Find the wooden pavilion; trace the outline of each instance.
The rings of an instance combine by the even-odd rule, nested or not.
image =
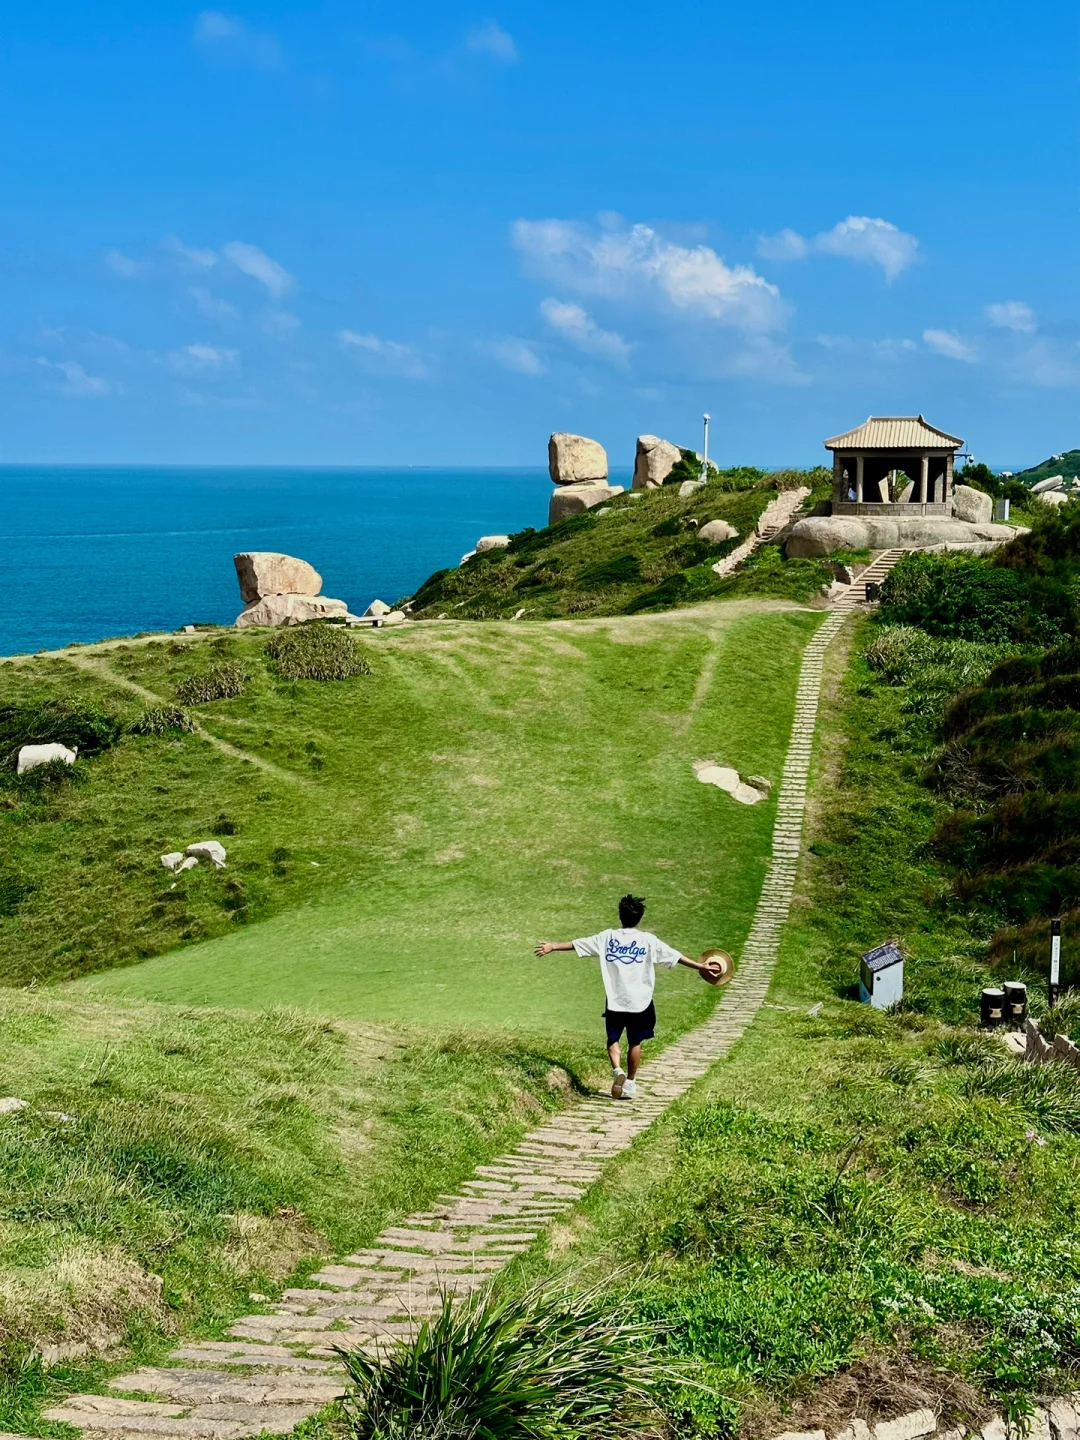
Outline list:
[[[922,415],[912,416],[871,416],[858,428],[824,441],[825,448],[832,452],[834,478],[833,515],[879,515],[890,511],[895,517],[952,515],[954,456],[965,442],[929,424]]]

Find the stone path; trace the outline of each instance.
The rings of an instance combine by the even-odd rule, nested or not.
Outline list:
[[[420,1318],[436,1311],[444,1288],[461,1295],[482,1287],[517,1255],[524,1253],[555,1218],[572,1208],[615,1157],[726,1054],[750,1025],[766,995],[794,888],[825,651],[851,608],[845,595],[807,644],[801,664],[792,734],[779,789],[772,858],[737,972],[709,1020],[670,1045],[641,1071],[639,1096],[618,1103],[605,1096],[587,1099],[529,1132],[512,1151],[482,1165],[454,1193],[382,1232],[371,1246],[317,1272],[306,1287],[287,1290],[268,1313],[246,1315],[231,1326],[227,1340],[192,1342],[174,1350],[164,1366],[143,1368],[112,1379],[108,1395],[77,1394],[45,1412],[46,1419],[67,1422],[92,1435],[213,1437],[235,1440],[259,1434],[286,1435],[342,1392],[342,1372],[334,1346],[373,1348],[386,1338],[409,1335]]]

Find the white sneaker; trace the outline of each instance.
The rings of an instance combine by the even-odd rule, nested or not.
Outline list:
[[[637,1090],[636,1081],[630,1079],[626,1079],[623,1084],[622,1091],[623,1098],[629,1099],[635,1097]]]
[[[612,1098],[619,1099],[623,1097],[625,1086],[632,1083],[627,1080],[626,1073],[621,1068],[617,1068],[613,1075],[611,1090],[611,1094]]]

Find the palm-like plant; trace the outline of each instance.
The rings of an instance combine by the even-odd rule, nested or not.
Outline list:
[[[353,1385],[345,1408],[355,1440],[556,1440],[622,1433],[656,1409],[649,1398],[659,1376],[650,1354],[658,1330],[654,1323],[623,1321],[612,1315],[610,1290],[597,1288],[576,1295],[538,1285],[522,1294],[500,1299],[476,1295],[457,1305],[447,1293],[434,1317],[423,1321],[414,1337],[391,1344],[373,1356],[360,1352],[342,1352]]]

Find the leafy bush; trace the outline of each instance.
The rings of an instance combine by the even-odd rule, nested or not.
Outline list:
[[[246,688],[249,677],[243,667],[236,662],[226,661],[212,667],[205,671],[187,678],[177,686],[177,697],[183,705],[206,703],[240,696]]]
[[[281,632],[266,641],[266,652],[275,662],[279,673],[288,679],[339,680],[353,676],[370,674],[370,669],[355,638],[344,628],[317,622]]]
[[[193,731],[195,727],[192,719],[185,709],[177,706],[150,707],[127,727],[132,734],[148,736],[163,736]]]
[[[982,1094],[1014,1106],[1046,1130],[1080,1134],[1080,1073],[1071,1066],[1062,1064],[1033,1065],[1018,1061],[1002,1061],[965,1076],[964,1089],[969,1094]]]
[[[0,708],[0,768],[15,768],[18,753],[23,745],[58,743],[77,750],[83,756],[94,755],[115,744],[123,730],[123,723],[118,717],[95,705],[77,705],[59,700],[46,699]]]
[[[918,626],[933,635],[996,643],[1022,641],[1053,643],[1075,628],[1074,603],[1064,587],[1040,586],[1021,569],[996,566],[985,559],[960,553],[934,553],[914,551],[905,555],[888,575],[882,587],[879,617],[885,623]]]
[[[649,1344],[657,1332],[654,1323],[619,1319],[610,1295],[594,1289],[581,1293],[562,1293],[537,1287],[506,1300],[475,1296],[455,1305],[448,1294],[435,1318],[423,1321],[416,1335],[372,1356],[361,1351],[343,1354],[353,1388],[344,1405],[355,1440],[539,1440],[570,1440],[574,1437],[624,1435],[645,1409],[657,1376],[649,1360]]]
[[[641,578],[640,563],[635,555],[628,553],[597,562],[582,568],[577,581],[582,589],[591,589],[635,582]]]

